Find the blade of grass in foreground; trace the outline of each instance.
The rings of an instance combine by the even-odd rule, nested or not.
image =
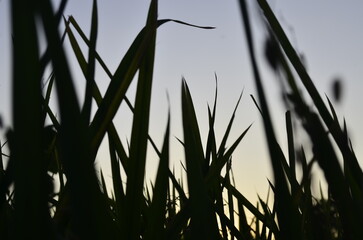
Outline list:
[[[150,3],[149,12],[145,29],[150,35],[148,39],[148,47],[144,49],[143,57],[141,60],[135,100],[134,117],[132,127],[130,147],[130,157],[126,190],[126,199],[125,199],[127,208],[123,220],[124,218],[123,226],[126,227],[123,231],[127,239],[139,239],[141,228],[141,208],[144,198],[143,193],[144,175],[145,171],[146,155],[148,139],[149,117],[152,81],[153,73],[155,49],[157,22],[157,14],[158,2],[155,0]]]
[[[50,2],[43,0],[40,5],[40,10],[49,47],[50,54],[56,79],[58,102],[61,115],[61,125],[59,134],[61,145],[61,157],[67,178],[68,194],[70,194],[72,211],[74,219],[72,228],[76,235],[82,238],[105,239],[111,239],[115,236],[114,225],[107,211],[107,204],[100,190],[89,151],[89,140],[86,135],[88,125],[85,124],[81,121],[80,110],[68,64],[62,46],[55,19]]]

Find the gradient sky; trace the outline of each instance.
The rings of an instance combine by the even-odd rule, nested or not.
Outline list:
[[[221,139],[240,93],[245,90],[238,110],[229,144],[253,122],[253,126],[233,156],[233,165],[237,188],[249,198],[255,197],[257,193],[265,196],[268,187],[267,178],[272,179],[269,160],[260,116],[249,95],[256,95],[237,1],[203,0],[159,0],[159,18],[171,18],[194,24],[217,27],[213,30],[203,30],[173,23],[166,24],[158,29],[150,125],[150,134],[160,147],[166,124],[168,107],[166,92],[170,94],[170,100],[172,119],[172,139],[171,167],[181,172],[180,163],[183,158],[182,148],[174,137],[183,138],[180,111],[181,107],[180,98],[182,75],[186,79],[191,91],[200,124],[203,139],[207,139],[207,103],[212,104],[215,86],[214,73],[218,75],[218,97],[216,127],[218,144]],[[358,159],[363,157],[363,149],[358,147],[363,143],[362,109],[363,71],[363,14],[363,2],[358,0],[346,1],[337,0],[323,1],[310,0],[302,1],[280,0],[270,0],[271,6],[284,28],[292,43],[304,57],[308,71],[321,94],[331,96],[331,85],[333,78],[340,77],[344,83],[343,102],[335,106],[341,120],[345,116]],[[130,0],[128,1],[99,1],[99,35],[97,45],[97,50],[113,73],[131,43],[145,23],[149,4],[149,0]],[[284,119],[284,113],[278,87],[278,81],[264,62],[262,49],[265,33],[261,30],[263,25],[253,1],[248,1],[251,9],[255,40],[264,82],[273,114],[275,129],[282,147],[286,150]],[[2,131],[11,125],[10,99],[11,83],[11,38],[9,22],[9,1],[0,0],[0,113],[5,126]],[[89,34],[92,0],[69,0],[65,15],[73,15],[80,25]],[[125,145],[129,136],[132,116],[129,110],[122,105],[114,122]],[[68,55],[72,65],[76,83],[80,90],[84,87],[84,80],[71,52]],[[156,156],[150,150],[147,179],[152,178],[158,163]],[[102,92],[106,90],[109,78],[98,68],[96,79]],[[102,150],[97,158],[106,171],[105,177],[111,179],[107,173],[108,165],[106,151]],[[133,99],[135,83],[128,93],[129,98]],[[54,1],[55,5],[60,1]]]

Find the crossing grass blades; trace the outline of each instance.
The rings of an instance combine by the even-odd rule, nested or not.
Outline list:
[[[90,37],[86,36],[72,15],[64,19],[63,14],[67,1],[62,0],[57,11],[53,10],[50,1],[42,0],[35,1],[13,0],[11,6],[13,45],[12,57],[13,65],[13,123],[7,134],[6,143],[1,145],[0,174],[0,239],[211,239],[363,239],[363,231],[359,224],[363,221],[363,175],[351,145],[345,124],[341,127],[331,101],[326,106],[266,1],[257,1],[263,13],[268,31],[271,66],[281,72],[289,87],[285,94],[289,96],[289,108],[286,114],[286,128],[288,143],[288,157],[284,155],[276,140],[253,46],[250,21],[245,1],[240,1],[242,17],[256,84],[258,100],[254,99],[263,119],[274,177],[269,183],[273,194],[273,204],[268,204],[271,199],[261,199],[255,204],[246,199],[233,183],[231,163],[233,153],[249,130],[249,126],[227,147],[227,142],[241,97],[235,107],[223,137],[218,147],[214,127],[216,115],[217,87],[213,105],[208,108],[209,130],[206,142],[202,140],[191,94],[184,78],[181,85],[183,137],[180,141],[185,151],[186,181],[176,178],[174,172],[169,169],[170,119],[166,125],[162,146],[159,150],[149,134],[149,121],[156,34],[158,27],[168,22],[209,29],[170,19],[157,19],[157,0],[151,1],[146,23],[131,45],[113,74],[96,50],[98,26],[97,1],[93,2]],[[132,126],[129,146],[123,146],[113,121],[119,107],[125,101],[133,114]],[[65,41],[69,42],[86,82],[83,103],[79,104],[77,93],[63,46]],[[112,186],[107,186],[102,173],[97,175],[94,163],[102,141],[107,137],[112,175]],[[322,170],[330,190],[328,195],[316,197],[311,194],[311,168],[315,161]],[[296,150],[293,123],[297,118],[310,138],[313,160],[306,159],[303,149]],[[156,179],[150,189],[145,183],[146,152],[149,142],[159,157]],[[98,64],[111,80],[103,97],[95,80],[95,68]],[[135,102],[131,103],[125,96],[132,81],[137,81]],[[44,31],[47,49],[39,55],[40,44],[38,31]],[[309,105],[298,86],[300,80],[313,104]],[[343,157],[343,168],[339,162],[335,149],[339,149]],[[56,31],[63,20],[65,28],[62,36]],[[84,55],[80,44],[88,46],[88,56]],[[51,96],[56,99],[57,107],[50,107]],[[297,179],[297,170],[302,171],[303,179]],[[107,188],[112,188],[112,196],[108,195]],[[50,76],[46,76],[49,66],[52,70]],[[302,165],[297,164],[298,151]],[[97,109],[91,114],[91,108]],[[43,79],[47,79],[45,87]]]

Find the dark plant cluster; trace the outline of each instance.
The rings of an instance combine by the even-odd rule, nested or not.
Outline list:
[[[208,107],[209,132],[206,141],[202,141],[191,94],[184,78],[181,85],[183,138],[180,142],[184,148],[186,180],[176,178],[174,172],[169,169],[170,119],[165,127],[165,133],[161,149],[157,148],[149,132],[149,119],[157,27],[169,22],[205,29],[210,29],[171,19],[157,19],[158,1],[151,1],[146,23],[131,45],[114,73],[110,71],[96,50],[98,27],[97,0],[93,1],[90,37],[86,36],[74,17],[62,17],[67,1],[63,0],[55,12],[49,0],[12,0],[11,4],[13,44],[12,58],[13,64],[13,128],[8,130],[6,142],[0,146],[0,239],[163,239],[167,240],[208,239],[307,239],[330,239],[363,240],[363,174],[351,145],[345,121],[342,126],[329,99],[325,104],[276,18],[265,0],[257,0],[266,24],[266,57],[270,65],[287,87],[282,90],[286,101],[286,128],[288,143],[288,156],[284,155],[276,139],[254,49],[249,12],[245,1],[239,0],[257,92],[257,99],[252,97],[262,116],[274,178],[269,182],[274,201],[259,199],[256,207],[234,186],[231,161],[233,153],[248,132],[249,125],[229,147],[227,143],[240,99],[236,105],[220,144],[217,145],[215,129],[217,86],[213,105]],[[64,52],[63,43],[68,40],[86,82],[83,105],[79,104],[69,64]],[[129,145],[123,146],[113,121],[121,102],[126,103],[133,114],[132,126]],[[94,163],[102,141],[107,137],[112,176],[112,195],[110,196],[102,173],[96,174]],[[311,194],[312,165],[318,164],[324,174],[329,190],[328,196],[317,198]],[[145,185],[146,154],[149,143],[160,159],[155,180],[151,188]],[[312,159],[306,159],[303,146],[297,150],[293,124],[297,125],[308,134],[313,155]],[[103,97],[95,80],[96,64],[108,75],[110,82]],[[133,81],[137,81],[135,102],[131,103],[125,95]],[[46,50],[40,55],[39,31],[45,32]],[[52,70],[44,88],[43,79],[49,65]],[[56,99],[58,114],[50,105],[51,96]],[[61,36],[57,30],[62,20],[66,26]],[[340,85],[335,84],[336,99],[340,98]],[[81,50],[80,44],[88,46],[88,57]],[[341,164],[335,149],[343,156]],[[296,171],[302,172],[302,179],[298,179]],[[97,110],[91,115],[92,107]]]

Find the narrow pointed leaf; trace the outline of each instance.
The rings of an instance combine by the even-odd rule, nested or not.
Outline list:
[[[202,165],[205,159],[204,160],[203,152],[199,130],[190,93],[185,81],[183,81],[182,90],[182,108],[185,149],[185,158],[187,170],[188,186],[190,196],[191,220],[191,237],[194,239],[219,239],[218,227],[211,199],[209,198],[204,180],[202,169]]]
[[[139,67],[139,76],[137,86],[135,102],[134,117],[132,127],[130,146],[130,157],[126,190],[126,205],[127,207],[123,224],[125,228],[123,231],[126,235],[128,239],[138,239],[140,235],[141,225],[141,209],[143,202],[143,189],[145,169],[148,138],[151,91],[153,72],[157,23],[157,16],[158,2],[153,0],[150,5],[145,31],[147,37],[141,40],[141,45],[145,44],[145,48],[141,47],[137,51],[141,50],[144,52],[136,53],[136,55],[140,54],[140,62],[135,62],[130,65],[131,69],[134,67]],[[105,97],[101,104],[99,110],[104,106],[103,103],[107,101],[107,91]],[[135,71],[127,69],[125,73],[133,75]],[[111,108],[119,106],[115,101],[116,106],[109,105]],[[112,80],[109,89],[111,89],[113,83]],[[97,112],[95,118],[97,123]],[[133,58],[135,60],[139,57]],[[126,85],[129,85],[129,81]]]
[[[170,120],[170,116],[167,125],[167,129],[164,137],[164,141],[160,159],[159,166],[156,179],[155,186],[153,193],[153,199],[150,208],[150,216],[148,220],[149,222],[148,226],[147,226],[145,239],[151,239],[149,240],[158,239],[165,239],[165,232],[164,228],[166,209],[168,185],[168,178],[169,150]]]

